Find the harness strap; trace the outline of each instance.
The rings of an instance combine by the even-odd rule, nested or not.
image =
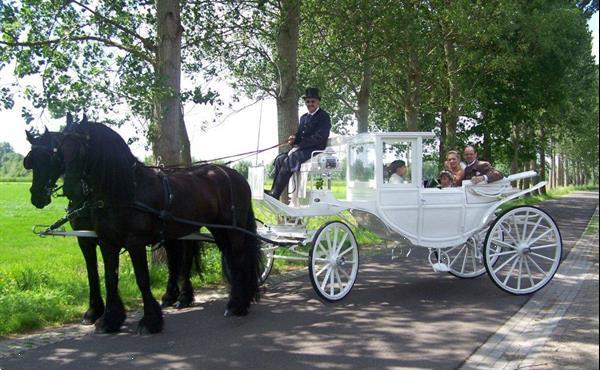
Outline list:
[[[202,227],[222,229],[226,229],[238,231],[257,238],[265,242],[276,245],[290,245],[290,242],[280,242],[274,241],[235,225],[226,225],[203,223],[193,221],[181,218],[174,216],[172,216],[170,220],[174,222],[185,224],[193,226],[200,228]],[[135,201],[132,206],[132,207],[144,212],[151,213],[156,215],[160,217],[161,211],[153,208],[139,201]],[[303,242],[299,242],[295,244],[300,244]]]

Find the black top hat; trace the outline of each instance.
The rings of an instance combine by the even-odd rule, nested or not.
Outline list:
[[[310,87],[305,90],[305,94],[302,97],[303,99],[312,98],[319,100],[321,100],[319,90],[318,88]]]

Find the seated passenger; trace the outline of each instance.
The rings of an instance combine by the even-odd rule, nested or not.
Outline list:
[[[483,161],[479,161],[477,157],[477,152],[473,146],[466,146],[463,152],[463,156],[467,164],[467,166],[464,171],[464,179],[469,180],[474,184],[483,183],[489,183],[500,180],[504,177],[500,172],[494,169],[489,162]]]
[[[438,179],[439,183],[438,188],[442,189],[445,188],[453,187],[454,186],[453,175],[450,171],[444,170],[440,172]]]
[[[445,164],[445,170],[449,171],[452,175],[454,180],[453,182],[453,186],[462,186],[462,181],[464,177],[465,172],[461,166],[460,156],[457,151],[452,150],[447,153]]]
[[[325,149],[330,132],[331,126],[331,122],[329,114],[324,110],[320,108],[320,96],[319,89],[315,88],[307,88],[303,97],[308,113],[302,115],[296,135],[293,135],[288,138],[288,144],[293,147],[289,152],[278,155],[274,162],[274,180],[271,191],[266,193],[279,200],[283,191],[288,184],[293,172],[298,171],[302,163],[310,159],[313,151]]]
[[[405,161],[401,160],[395,160],[388,166],[389,182],[391,184],[402,184],[406,183],[405,175],[406,176],[407,169]]]

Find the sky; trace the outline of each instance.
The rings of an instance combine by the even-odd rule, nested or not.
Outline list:
[[[196,159],[211,159],[254,150],[258,148],[266,148],[277,144],[277,120],[276,105],[274,99],[266,99],[251,106],[252,101],[244,100],[236,104],[237,109],[250,105],[238,113],[225,114],[217,124],[209,126],[205,131],[202,130],[203,122],[210,120],[214,115],[212,108],[199,105],[184,107],[184,115],[190,140],[192,156]],[[20,114],[21,108],[25,102],[16,99],[14,108],[9,111],[0,110],[0,142],[9,142],[16,152],[24,155],[31,149],[24,132],[27,126]],[[46,115],[38,118],[31,124],[42,131],[45,125],[49,130],[58,130],[65,120],[52,120]],[[599,59],[598,42],[598,11],[591,19],[588,24],[593,36],[593,51],[597,64]],[[143,160],[148,154],[144,149],[144,143],[133,143],[132,150],[139,159]],[[0,73],[0,85],[4,85],[8,81],[15,78],[10,75],[10,68],[4,68]],[[275,149],[262,154],[258,158],[258,162],[267,163],[275,157]],[[130,137],[135,135],[133,129],[125,127],[117,130],[126,140]],[[230,98],[231,92],[224,84],[218,89],[226,102]],[[306,113],[306,108],[302,104],[299,108],[299,115]],[[322,101],[322,106],[327,110],[327,103]],[[247,158],[254,162],[255,158]]]

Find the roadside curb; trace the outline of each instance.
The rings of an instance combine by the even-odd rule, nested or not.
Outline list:
[[[595,263],[589,256],[593,254],[593,248],[598,248],[598,233],[589,233],[589,228],[593,219],[598,217],[598,206],[590,220],[584,234],[571,250],[568,256],[561,264],[551,283],[535,295],[493,335],[472,354],[463,364],[460,369],[470,370],[475,369],[515,369],[536,368],[540,367],[536,360],[544,350],[544,346],[549,339],[582,288],[585,281],[594,278],[594,268]],[[541,366],[546,369],[549,364],[545,363]]]

